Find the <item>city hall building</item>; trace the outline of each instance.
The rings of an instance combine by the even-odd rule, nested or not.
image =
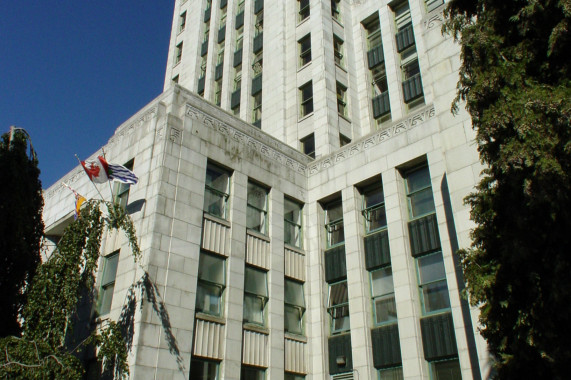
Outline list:
[[[93,324],[119,319],[131,287],[145,275],[156,285],[157,299],[166,313],[157,313],[151,301],[135,309],[129,365],[132,379],[250,379],[254,380],[395,379],[483,379],[490,373],[487,347],[477,331],[478,311],[462,299],[463,280],[455,250],[471,246],[469,210],[462,199],[473,191],[482,169],[469,116],[461,106],[457,116],[450,112],[458,78],[459,46],[441,32],[445,4],[440,0],[176,0],[163,93],[117,128],[104,148],[108,162],[128,165],[140,179],[138,185],[96,185],[104,198],[120,201],[132,217],[142,250],[141,266],[134,263],[124,235],[105,231],[96,283]],[[74,195],[58,183],[44,191],[46,235],[54,241],[73,220]],[[60,179],[88,198],[100,198],[80,166]]]

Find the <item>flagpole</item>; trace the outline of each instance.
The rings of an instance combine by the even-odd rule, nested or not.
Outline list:
[[[111,181],[108,181],[109,186],[111,194],[112,203],[115,203],[115,199],[112,188],[111,183]],[[103,156],[104,159],[106,160],[104,149],[105,148],[101,148]]]
[[[99,195],[104,202],[105,200],[101,193],[96,186],[94,182],[93,182],[90,177],[90,181],[93,185]],[[82,168],[83,168],[83,166],[80,159],[79,158],[77,154],[75,154],[75,156],[79,163]],[[85,168],[84,171],[85,173]]]

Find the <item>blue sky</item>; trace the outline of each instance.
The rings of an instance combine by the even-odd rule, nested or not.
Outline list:
[[[11,125],[25,128],[31,136],[34,148],[38,153],[43,188],[47,188],[78,164],[74,154],[84,159],[102,147],[120,124],[161,93],[163,86],[174,0],[0,0],[0,133],[6,133]]]

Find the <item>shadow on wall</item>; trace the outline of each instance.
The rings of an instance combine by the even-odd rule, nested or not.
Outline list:
[[[184,370],[183,360],[173,334],[169,316],[156,284],[152,280],[146,270],[139,280],[131,285],[127,291],[126,301],[122,308],[119,320],[117,322],[121,330],[127,352],[130,352],[133,346],[133,340],[135,329],[135,314],[138,308],[142,309],[145,302],[149,302],[153,310],[158,316],[162,326],[169,351],[175,358],[180,371]],[[97,297],[91,290],[83,287],[81,291],[77,312],[72,318],[73,327],[72,332],[66,336],[66,346],[72,349],[81,345],[98,326],[93,320],[94,301]],[[96,354],[94,346],[90,345],[75,351],[76,357],[84,363],[87,375],[92,374],[96,375],[101,374],[100,379],[112,379],[116,377],[113,371],[116,365],[110,364],[111,371],[100,373],[101,369],[95,360]]]
[[[176,339],[172,332],[169,315],[165,305],[160,295],[159,290],[155,283],[151,279],[146,270],[140,280],[130,286],[127,292],[127,299],[122,309],[118,323],[126,343],[127,351],[132,350],[134,332],[135,328],[134,322],[137,305],[142,309],[145,301],[150,303],[153,309],[160,319],[170,353],[175,356],[179,370],[184,370],[183,360],[177,345]],[[136,299],[139,293],[139,300]]]
[[[461,264],[456,253],[459,249],[459,245],[455,225],[446,173],[444,175],[441,184],[441,190],[445,212],[448,236],[450,240],[450,244],[453,255],[457,285],[460,293],[463,294],[465,287],[465,283]],[[482,380],[480,370],[475,339],[473,332],[474,330],[471,318],[469,303],[465,297],[461,297],[461,309],[466,336],[473,378],[476,380]]]

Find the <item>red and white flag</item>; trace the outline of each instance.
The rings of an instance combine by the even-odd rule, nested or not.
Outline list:
[[[108,163],[103,156],[98,156],[96,161],[81,161],[82,166],[92,182],[97,183],[103,183],[112,180],[128,184],[136,184],[138,180],[137,176],[132,171],[121,165]]]
[[[107,167],[107,163],[103,157],[99,156],[96,160],[90,161],[81,161],[81,164],[92,182],[97,183],[106,183],[109,179],[107,175],[108,168]]]

